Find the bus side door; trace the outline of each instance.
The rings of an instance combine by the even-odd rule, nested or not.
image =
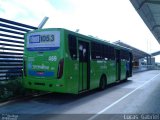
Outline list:
[[[117,73],[116,71],[117,75],[116,74],[117,78],[116,81],[117,79],[117,81],[121,79],[121,61],[120,54],[120,50],[116,50],[116,63],[117,71],[116,69]]]
[[[84,91],[88,89],[89,89],[89,86],[90,82],[89,84],[90,74],[90,54],[89,43],[84,41],[79,40],[78,44],[79,58],[79,92]]]

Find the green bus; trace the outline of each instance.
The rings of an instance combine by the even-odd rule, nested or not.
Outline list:
[[[118,81],[127,80],[128,77],[132,76],[132,51],[129,49],[92,37],[84,35],[64,29],[60,28],[49,28],[45,29],[38,29],[25,34],[24,57],[24,70],[23,81],[25,88],[46,91],[64,93],[68,93],[77,94],[97,88],[104,89],[106,88],[106,85],[117,82]]]

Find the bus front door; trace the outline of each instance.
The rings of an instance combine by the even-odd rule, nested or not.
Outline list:
[[[121,79],[121,61],[120,54],[120,50],[116,50],[116,61],[117,71],[116,69],[117,73],[116,71],[117,75],[116,74],[117,77],[117,81]]]
[[[88,42],[80,41],[78,42],[79,54],[79,92],[85,91],[85,90],[89,89],[89,85],[90,83],[89,84],[90,74],[90,56],[89,58],[90,54],[89,49],[89,44]]]

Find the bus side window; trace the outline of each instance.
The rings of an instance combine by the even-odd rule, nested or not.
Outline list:
[[[115,60],[115,49],[116,48],[112,47],[112,52],[111,50],[112,56],[112,58],[110,59]]]
[[[121,50],[121,59],[128,61],[129,59],[129,52],[128,52],[125,50]]]
[[[95,42],[91,42],[91,57],[92,59],[96,59],[96,43]]]
[[[69,33],[68,38],[68,44],[70,55],[73,60],[77,59],[77,43],[76,36],[70,35]]]
[[[114,60],[115,57],[114,52],[114,48],[111,46],[108,47],[108,53],[109,51],[108,56],[109,60]]]
[[[92,59],[98,60],[96,59],[102,59],[102,53],[101,48],[101,44],[95,42],[91,42],[91,55]]]
[[[103,48],[103,58],[104,60],[108,60],[108,52],[109,54],[108,49],[108,45],[104,45]]]
[[[124,51],[120,50],[120,58],[122,61],[123,57],[123,52]]]
[[[101,44],[97,43],[96,44],[96,50],[95,48],[96,52],[96,59],[101,59],[102,58],[101,53]]]

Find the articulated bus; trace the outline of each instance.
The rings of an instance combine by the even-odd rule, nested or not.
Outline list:
[[[104,89],[106,88],[106,85],[120,81],[127,80],[128,77],[132,76],[132,51],[129,49],[92,37],[91,37],[74,32],[65,29],[59,28],[49,28],[45,29],[41,29],[35,30],[30,32],[25,35],[24,62],[24,76],[23,74],[24,79],[23,81],[25,88],[46,91],[64,93],[68,93],[77,94],[97,88]]]

